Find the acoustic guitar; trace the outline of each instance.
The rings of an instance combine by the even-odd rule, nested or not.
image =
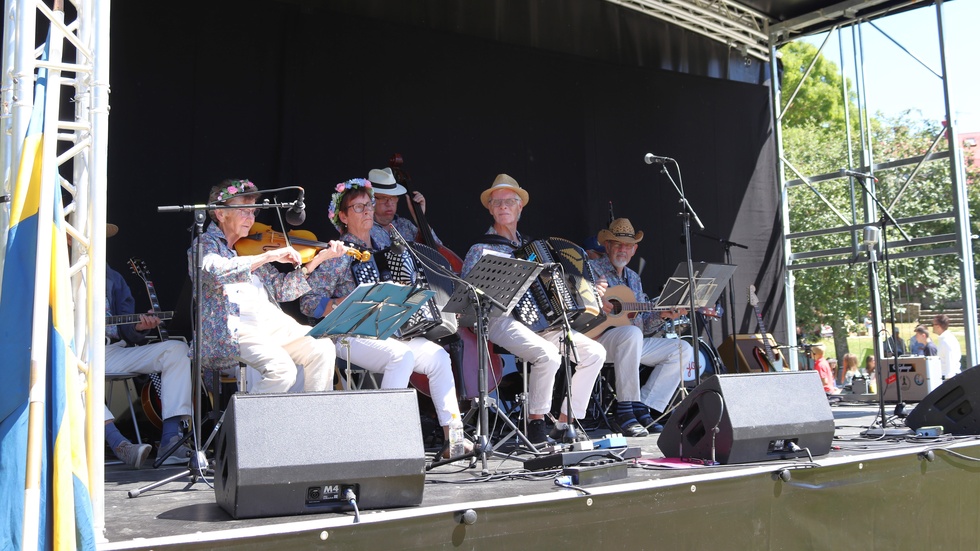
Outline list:
[[[613,306],[612,311],[606,312],[604,320],[586,329],[585,334],[592,339],[599,336],[609,328],[628,325],[637,312],[661,312],[674,310],[677,308],[656,306],[653,302],[637,302],[635,293],[627,285],[618,285],[608,288],[603,296],[603,300],[610,302]],[[703,308],[698,311],[709,317],[716,317],[716,309]]]
[[[161,390],[161,379],[159,373],[155,372],[149,375],[149,380],[142,386],[140,394],[143,410],[149,422],[157,428],[162,429],[163,423],[162,419]],[[153,314],[165,320],[172,318],[174,312],[163,312],[160,307],[155,288],[149,277],[149,271],[144,262],[137,258],[130,258],[128,262],[131,271],[142,280],[146,289]],[[161,342],[169,340],[169,334],[162,322],[156,328]]]
[[[756,289],[754,285],[750,285],[748,293],[749,297],[749,304],[753,307],[759,327],[759,331],[762,336],[762,341],[764,346],[764,350],[757,346],[753,347],[752,353],[756,360],[762,368],[764,372],[773,372],[782,371],[784,367],[784,362],[778,352],[773,350],[769,341],[762,314],[759,305],[759,300],[756,294]]]

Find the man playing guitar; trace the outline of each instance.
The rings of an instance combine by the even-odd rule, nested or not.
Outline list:
[[[191,371],[187,344],[177,340],[169,340],[147,344],[147,334],[161,324],[160,318],[152,315],[141,315],[138,322],[134,324],[106,326],[106,336],[110,344],[105,347],[105,371],[106,375],[132,373],[148,374],[157,372],[161,373],[161,400],[163,423],[160,450],[169,450],[182,436],[182,421],[194,414],[191,396]],[[121,274],[106,266],[106,316],[135,314],[135,302],[130,288]],[[122,436],[112,423],[113,417],[109,409],[105,407],[106,440],[117,457],[134,468],[140,468],[150,452],[148,445],[134,445]],[[164,461],[165,465],[187,463],[189,448],[176,450]],[[114,235],[119,229],[110,223],[107,227],[107,237]]]
[[[675,319],[687,311],[639,312],[628,325],[610,328],[595,338],[605,349],[615,367],[617,402],[615,418],[625,436],[646,436],[649,431],[660,432],[663,428],[653,419],[662,415],[680,382],[679,364],[687,367],[693,360],[693,348],[686,341],[643,336],[654,332],[662,324],[661,319],[667,317]],[[611,222],[609,228],[600,231],[597,238],[605,248],[605,254],[590,262],[597,278],[604,277],[611,292],[618,286],[627,286],[635,295],[637,301],[647,302],[639,275],[627,266],[637,250],[637,244],[643,239],[643,231],[636,232],[628,219],[620,218]],[[640,389],[639,370],[641,364],[656,367],[645,384]],[[613,304],[604,299],[603,306],[607,313],[613,312]]]

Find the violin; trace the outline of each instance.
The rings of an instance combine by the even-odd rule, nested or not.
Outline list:
[[[234,246],[235,250],[242,256],[255,256],[270,250],[274,250],[287,246],[293,246],[300,254],[302,263],[308,263],[321,249],[331,247],[329,243],[318,241],[314,233],[308,230],[291,230],[285,235],[281,232],[274,231],[271,226],[260,223],[254,223],[248,236],[239,239]],[[371,256],[370,252],[357,249],[346,245],[344,253],[362,262],[370,260]]]
[[[463,261],[458,255],[448,248],[437,243],[421,207],[412,200],[411,181],[410,177],[402,166],[404,162],[402,156],[396,152],[388,161],[389,166],[392,170],[397,182],[406,188],[409,206],[419,227],[419,231],[414,240],[418,243],[422,243],[438,251],[449,263],[452,270],[457,274],[461,272]]]

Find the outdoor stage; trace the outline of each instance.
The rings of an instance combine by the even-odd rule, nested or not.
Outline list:
[[[636,549],[826,549],[834,547],[849,549],[976,549],[980,542],[980,445],[977,436],[928,438],[910,437],[869,438],[859,435],[875,418],[878,406],[845,402],[832,406],[836,428],[832,452],[819,457],[741,465],[669,469],[641,462],[629,466],[627,479],[575,489],[557,487],[555,471],[527,473],[519,461],[497,458],[489,460],[490,476],[480,476],[480,470],[440,466],[427,474],[421,506],[381,511],[361,511],[359,524],[351,513],[234,520],[216,504],[213,490],[204,483],[174,482],[131,500],[126,492],[179,471],[165,468],[136,471],[121,467],[106,467],[106,542],[99,549],[460,549],[581,549],[618,547]],[[655,435],[628,441],[642,447],[642,460],[662,458]],[[594,438],[607,431],[593,431]]]

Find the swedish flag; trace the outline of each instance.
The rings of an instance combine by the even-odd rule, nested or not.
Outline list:
[[[19,549],[35,546],[32,536],[23,532],[25,524],[37,525],[37,549],[95,549],[91,499],[89,495],[85,461],[84,420],[73,339],[73,309],[68,271],[68,256],[63,213],[57,181],[42,182],[41,175],[45,92],[48,80],[46,69],[40,69],[38,75],[33,112],[25,141],[12,199],[3,274],[3,291],[0,295],[0,348],[3,352],[4,381],[0,388],[0,547]],[[29,394],[32,388],[44,388],[43,433],[29,436],[41,439],[40,489],[27,487],[29,419]],[[48,288],[36,288],[38,250],[51,252]],[[44,375],[46,384],[31,387],[31,362],[46,356]],[[35,296],[48,302],[48,319],[40,324],[32,320]],[[40,209],[42,186],[51,186],[55,189],[44,196],[55,198],[53,209]],[[39,518],[33,519],[24,495],[36,495],[39,502]],[[47,341],[45,355],[31,350],[32,342]],[[50,234],[50,243],[43,247],[38,246],[39,234]],[[46,338],[40,341],[33,340],[34,331],[46,331]],[[38,212],[53,212],[52,218],[42,221]],[[39,231],[41,223],[51,224],[51,232]]]

